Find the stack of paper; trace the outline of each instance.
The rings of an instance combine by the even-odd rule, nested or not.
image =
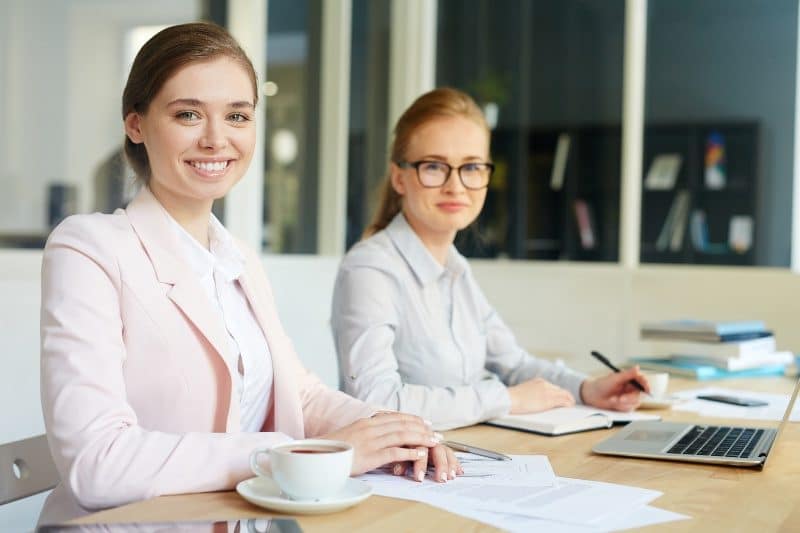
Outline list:
[[[682,515],[653,508],[647,504],[662,494],[657,491],[615,484],[556,477],[546,456],[512,455],[512,461],[496,461],[465,454],[458,454],[466,474],[446,483],[438,483],[427,479],[421,483],[411,483],[407,480],[381,471],[372,472],[361,477],[372,485],[375,493],[385,496],[418,501],[501,528],[511,530],[532,530],[589,532],[621,529],[686,518]]]

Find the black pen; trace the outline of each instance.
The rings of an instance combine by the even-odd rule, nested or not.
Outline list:
[[[596,351],[590,351],[591,355],[597,359],[602,363],[613,371],[617,373],[622,371],[613,364],[604,356],[600,353]],[[642,392],[649,395],[649,394],[641,384],[635,379],[632,379],[628,381],[635,387]]]

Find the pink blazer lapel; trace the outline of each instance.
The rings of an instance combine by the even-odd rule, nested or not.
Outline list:
[[[293,356],[291,344],[284,332],[270,295],[264,295],[256,289],[255,276],[263,277],[263,272],[259,265],[252,265],[253,258],[249,256],[243,275],[239,278],[240,284],[248,300],[256,318],[263,331],[269,347],[273,368],[273,412],[271,418],[274,423],[272,430],[282,432],[294,438],[304,438],[303,415],[291,358]]]
[[[219,319],[214,313],[203,288],[185,263],[175,255],[174,250],[179,249],[177,241],[170,227],[169,216],[147,187],[143,187],[126,209],[126,213],[146,252],[152,263],[158,282],[172,286],[166,294],[194,325],[223,360],[230,350],[225,329]],[[240,424],[240,417],[238,403],[233,401],[231,396],[226,427],[230,431],[238,431]],[[231,391],[230,374],[221,377],[229,382],[227,389]]]

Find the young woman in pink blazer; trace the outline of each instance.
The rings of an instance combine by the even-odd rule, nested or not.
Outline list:
[[[256,75],[248,58],[226,30],[212,24],[196,23],[167,28],[147,42],[135,59],[123,96],[126,155],[144,187],[127,208],[110,215],[96,214],[71,216],[54,230],[45,247],[42,274],[41,339],[41,383],[43,411],[51,451],[62,480],[48,501],[41,522],[64,519],[85,509],[102,508],[160,495],[231,489],[237,482],[250,476],[249,453],[254,449],[310,436],[349,441],[355,448],[353,475],[392,462],[399,473],[412,463],[416,479],[424,476],[428,461],[434,464],[436,480],[451,479],[462,470],[453,454],[421,418],[397,413],[377,413],[375,408],[323,385],[318,378],[304,369],[280,323],[269,284],[257,254],[231,237],[211,213],[212,202],[224,196],[246,172],[255,146]]]

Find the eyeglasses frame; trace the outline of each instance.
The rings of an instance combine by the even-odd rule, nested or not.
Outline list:
[[[488,188],[490,182],[495,169],[494,163],[490,162],[477,161],[468,162],[456,167],[444,161],[432,159],[424,159],[411,162],[407,161],[394,161],[399,168],[405,169],[414,168],[420,185],[425,188],[439,188],[444,186],[450,178],[454,169],[456,170],[461,183],[466,189],[476,191]],[[449,170],[445,179],[440,185],[425,185],[422,180],[419,174],[419,167],[425,163],[437,163],[447,166]],[[476,164],[486,165],[489,169],[489,178],[484,186],[478,187],[473,187],[467,186],[461,174],[462,169],[466,166]]]

